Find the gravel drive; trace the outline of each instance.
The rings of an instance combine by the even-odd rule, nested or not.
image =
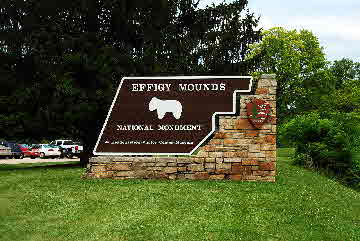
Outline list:
[[[0,164],[13,164],[28,163],[32,163],[51,162],[70,162],[68,161],[74,162],[78,162],[81,160],[78,158],[70,158],[72,159],[66,158],[38,158],[32,159],[28,157],[27,158],[19,159],[6,159],[4,158],[0,159]]]

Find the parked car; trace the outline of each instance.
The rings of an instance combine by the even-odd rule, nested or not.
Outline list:
[[[32,149],[32,151],[38,152],[40,157],[42,158],[47,157],[59,157],[61,154],[60,148],[58,146],[49,144],[35,144],[37,145],[33,145],[31,149]]]
[[[7,142],[4,141],[0,142],[0,144],[6,147],[9,147],[11,150],[11,157],[17,158],[18,159],[22,159],[24,156],[23,152],[22,152],[20,147],[19,144],[18,144],[14,142]]]
[[[31,157],[29,158],[33,159],[37,157],[40,157],[40,151],[39,153],[37,149],[32,149],[32,146],[34,145],[23,144],[19,144],[20,147],[24,155],[24,157]]]
[[[11,148],[4,146],[5,145],[0,145],[0,157],[9,158],[7,157],[12,157],[12,155]]]
[[[29,149],[32,147],[30,145],[26,144],[19,144],[20,148],[24,155],[25,156],[29,156],[29,151],[30,153]]]
[[[70,158],[74,156],[80,156],[83,150],[83,147],[80,142],[75,142],[71,140],[55,140],[50,143],[51,144],[56,145],[62,148],[62,156],[66,156],[66,157]]]

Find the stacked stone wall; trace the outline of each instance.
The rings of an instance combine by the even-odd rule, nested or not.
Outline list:
[[[202,146],[192,156],[175,156],[165,157],[143,156],[99,156],[91,158],[86,172],[84,176],[88,178],[103,178],[124,179],[139,178],[143,179],[152,178],[175,179],[201,179],[220,180],[227,179],[234,180],[263,181],[274,182],[276,173],[276,80],[274,75],[262,75],[255,85],[252,95],[241,95],[240,104],[240,110],[238,115],[230,116],[219,116],[218,127],[214,134],[206,144]],[[249,121],[246,109],[246,104],[250,102],[252,98],[262,99],[269,103],[271,108],[271,115],[264,124],[258,129],[253,126]]]

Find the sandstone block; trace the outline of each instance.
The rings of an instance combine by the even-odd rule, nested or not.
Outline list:
[[[154,157],[137,157],[133,158],[134,161],[147,162],[154,162]]]
[[[145,168],[149,171],[162,171],[164,167],[160,166],[155,167],[157,166],[152,166]]]
[[[257,88],[255,94],[260,95],[265,95],[269,94],[269,88]]]
[[[260,152],[260,144],[251,144],[253,145],[249,145],[249,152]]]
[[[216,150],[216,147],[213,145],[207,145],[203,147],[204,151],[208,152],[212,152]]]
[[[272,125],[271,128],[271,132],[275,134],[276,134],[276,125]]]
[[[269,151],[265,151],[265,155],[266,159],[271,158],[276,158],[276,150],[271,150]]]
[[[227,138],[240,139],[244,137],[244,133],[239,132],[239,130],[236,130],[236,132],[227,132]]]
[[[205,169],[215,169],[215,163],[205,163]]]
[[[210,175],[209,173],[205,172],[198,172],[196,173],[195,173],[193,177],[195,178],[193,179],[200,180],[205,180],[209,179]]]
[[[272,87],[270,87],[269,90],[269,94],[272,95],[276,95],[276,88]]]
[[[231,170],[231,163],[216,163],[216,170]]]
[[[218,163],[223,163],[224,162],[224,158],[220,157],[222,158],[215,158],[215,162]]]
[[[231,169],[231,174],[240,174],[244,176],[249,175],[253,174],[252,173],[251,167],[249,166],[243,166],[242,164],[238,163],[233,163]]]
[[[216,145],[221,145],[223,143],[223,139],[211,139],[209,142],[209,144]]]
[[[184,177],[186,179],[191,179],[191,180],[195,179],[195,178],[194,174],[185,174]]]
[[[275,162],[276,164],[276,158],[266,158],[266,161],[271,162]]]
[[[195,155],[198,157],[208,157],[208,152],[203,150],[201,150]]]
[[[248,155],[249,158],[265,158],[265,153],[263,152],[253,152],[255,153],[249,152]]]
[[[236,155],[236,152],[224,152],[223,154],[224,158],[234,157],[238,157]]]
[[[223,157],[223,154],[225,153],[221,152],[209,152],[209,157],[216,157],[214,158],[219,157]]]
[[[157,167],[166,167],[167,165],[167,160],[160,161],[162,160],[160,159],[161,160],[158,159],[154,166]]]
[[[167,165],[169,167],[177,167],[177,163],[175,162],[168,162]]]
[[[191,163],[192,162],[191,157],[178,157],[177,160],[178,165],[179,164],[184,163]]]
[[[242,174],[231,174],[230,176],[229,174],[229,179],[238,181],[243,180],[243,178]]]
[[[276,178],[275,180],[275,177],[271,176],[264,176],[266,177],[262,177],[261,180],[261,181],[270,182],[275,182]]]
[[[235,124],[235,128],[238,129],[247,129],[251,130],[255,129],[251,124],[248,119],[240,119],[236,121]]]
[[[264,130],[271,130],[271,125],[272,127],[271,121],[270,123],[267,119],[266,121],[260,128]]]
[[[238,147],[236,146],[219,146],[218,148],[217,146],[215,151],[218,152],[232,152],[236,151]]]
[[[243,160],[242,163],[242,165],[251,165],[249,166],[255,165],[259,165],[259,162],[256,160]]]
[[[274,125],[275,124],[277,123],[277,118],[276,117],[272,115],[271,117],[270,115],[268,122]]]
[[[187,167],[185,166],[181,167],[177,167],[177,171],[180,172],[186,172],[187,171]]]
[[[157,179],[168,179],[169,175],[166,173],[162,171],[156,171],[155,170],[154,175],[153,177]]]
[[[131,169],[129,165],[130,164],[111,164],[107,166],[107,170],[120,171],[127,171],[131,170]]]
[[[97,178],[113,178],[114,174],[115,173],[111,172],[107,171],[108,172],[98,172],[94,173],[94,177]]]
[[[225,176],[224,174],[212,174],[214,175],[210,175],[209,178],[212,180],[223,180]]]
[[[112,178],[112,179],[117,180],[125,180],[130,178],[124,177],[119,177],[115,176],[113,177]]]
[[[215,133],[215,134],[213,138],[222,139],[226,138],[226,133],[224,132],[219,132]]]
[[[133,177],[135,176],[135,172],[133,171],[118,171],[114,173],[115,176],[120,177]]]
[[[243,161],[243,158],[233,157],[235,158],[229,157],[228,158],[224,158],[224,163],[231,163],[235,162],[240,163]]]
[[[265,142],[265,141],[264,137],[259,136],[261,135],[260,133],[258,137],[254,137],[253,139],[253,143],[256,144],[264,144]]]
[[[276,176],[276,171],[267,171],[267,176]]]
[[[224,145],[227,146],[231,146],[238,145],[239,144],[237,139],[224,139]]]
[[[205,158],[205,162],[208,163],[214,163],[216,160],[216,158]]]
[[[258,180],[257,176],[249,175],[245,176],[244,175],[244,179],[249,181],[254,180]]]
[[[238,152],[234,152],[236,153],[235,156],[238,157],[244,158],[248,157],[248,152],[244,151],[236,151]]]
[[[173,180],[177,179],[177,175],[175,174],[171,174],[167,177],[171,180]]]
[[[266,135],[264,139],[266,143],[273,144],[277,143],[276,142],[276,136],[274,135]]]
[[[274,151],[276,150],[276,146],[273,144],[262,144],[261,146],[261,150],[264,151]]]
[[[261,170],[265,170],[270,171],[275,170],[275,162],[260,162],[259,165],[259,169]]]
[[[259,135],[259,130],[247,130],[245,133],[245,137],[255,137]]]
[[[169,174],[170,173],[176,173],[177,171],[177,167],[165,167],[163,171],[164,171],[164,172]]]
[[[253,144],[253,139],[251,138],[247,138],[249,139],[238,139],[239,146],[240,145],[245,146],[251,144]]]
[[[203,164],[205,162],[205,158],[203,157],[198,157],[194,156],[192,157],[191,158],[192,162],[198,164]]]
[[[273,82],[271,80],[267,79],[260,79],[259,78],[257,87],[260,88],[269,87],[273,86]]]
[[[254,172],[253,170],[253,175],[258,176],[266,176],[267,174],[267,172],[265,171],[259,170],[255,170]]]
[[[91,172],[97,173],[98,172],[105,172],[106,170],[106,166],[104,165],[93,165],[91,168]]]
[[[202,164],[189,164],[187,169],[190,171],[195,172],[200,172],[204,171],[204,165]]]

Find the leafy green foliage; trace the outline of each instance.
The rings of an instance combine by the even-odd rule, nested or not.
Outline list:
[[[340,115],[334,114],[326,116],[315,112],[304,115],[297,116],[281,126],[279,133],[280,139],[291,146],[295,147],[295,154],[293,159],[294,163],[300,165],[312,168],[319,168],[326,169],[346,178],[348,183],[355,185],[359,185],[360,179],[357,179],[358,174],[358,167],[360,162],[356,154],[360,147],[359,129],[360,127],[359,122],[351,122],[357,120],[352,116],[344,114]]]
[[[262,42],[251,44],[247,59],[261,59],[257,72],[266,72],[275,73],[278,79],[277,104],[278,123],[280,127],[280,137],[282,144],[286,143],[296,147],[294,159],[295,163],[309,167],[331,169],[336,172],[340,172],[352,183],[359,183],[357,168],[359,162],[356,153],[360,148],[360,111],[360,84],[359,80],[360,74],[360,65],[348,59],[342,59],[331,64],[326,61],[324,52],[317,39],[310,31],[304,30],[299,31],[280,28],[274,28],[262,32]]]
[[[323,49],[319,44],[317,37],[307,30],[287,30],[283,28],[277,27],[262,32],[262,40],[258,43],[251,44],[247,59],[249,60],[258,58],[259,63],[258,72],[275,73],[278,81],[277,100],[277,111],[280,124],[287,118],[293,115],[310,109],[314,101],[314,92],[322,85],[329,82],[324,71],[327,63]]]
[[[331,67],[330,66],[330,70],[336,81],[336,87],[337,89],[342,88],[345,83],[350,80],[359,80],[360,78],[360,63],[357,63],[349,59],[344,58],[344,59],[339,60],[335,60]]]
[[[122,76],[135,76],[179,74],[247,74],[253,66],[253,62],[244,60],[249,44],[260,40],[260,32],[255,29],[259,21],[252,13],[243,11],[247,4],[247,0],[239,0],[202,9],[197,8],[197,2],[186,0],[154,0],[144,1],[122,0],[104,0],[100,1],[86,0],[66,0],[62,1],[36,0],[20,1],[4,0],[0,5],[0,79],[3,87],[0,91],[0,121],[1,125],[0,136],[9,140],[32,142],[63,136],[83,140],[86,150],[91,151],[104,121],[116,88]]]

